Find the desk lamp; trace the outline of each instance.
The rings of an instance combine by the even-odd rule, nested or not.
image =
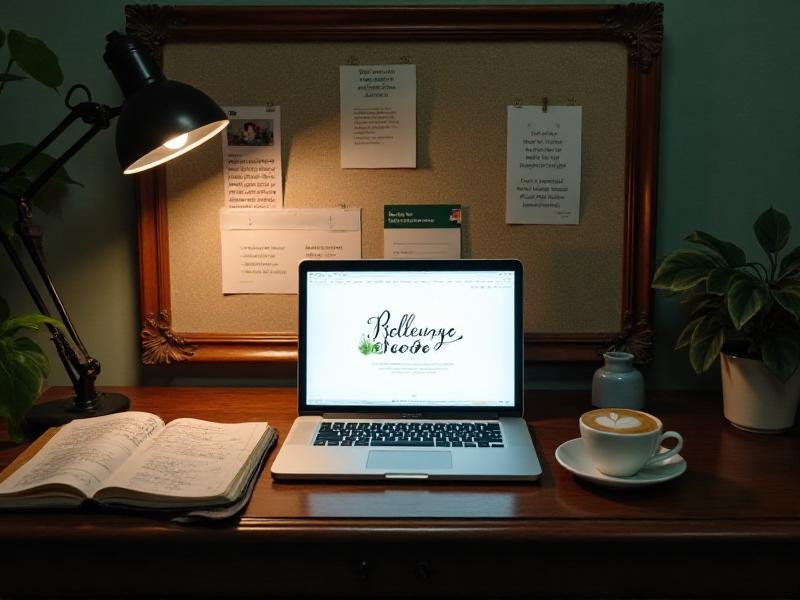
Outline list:
[[[32,199],[91,138],[109,126],[112,119],[117,117],[116,148],[121,168],[126,175],[154,167],[189,151],[211,138],[227,126],[228,120],[219,106],[203,93],[185,84],[166,79],[153,59],[134,38],[113,32],[108,35],[104,59],[124,94],[123,105],[114,108],[93,102],[89,90],[83,85],[73,86],[66,95],[66,106],[71,110],[62,122],[35,147],[0,177],[0,193],[16,202],[17,218],[14,227],[34,265],[44,287],[64,326],[64,331],[56,327],[48,326],[56,351],[70,378],[75,396],[36,405],[27,414],[28,423],[39,428],[61,425],[74,419],[110,414],[128,410],[129,398],[119,394],[97,393],[94,383],[100,372],[100,363],[88,353],[68,315],[66,310],[45,267],[42,251],[42,231],[32,220]],[[89,125],[89,129],[20,193],[7,192],[2,187],[35,159],[74,122],[79,119]],[[40,312],[52,317],[47,303],[21,259],[8,235],[0,227],[0,240]],[[78,91],[87,95],[86,101],[74,103],[72,99]]]

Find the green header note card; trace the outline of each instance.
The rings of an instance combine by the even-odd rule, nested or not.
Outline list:
[[[392,259],[461,259],[461,229],[462,215],[461,204],[421,204],[419,205],[384,205],[384,257]]]

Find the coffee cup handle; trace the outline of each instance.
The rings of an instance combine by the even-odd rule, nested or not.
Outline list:
[[[683,439],[681,435],[674,431],[667,431],[660,436],[656,448],[656,454],[646,462],[643,468],[645,468],[668,459],[680,452],[683,446]],[[663,453],[658,453],[659,450],[663,441],[670,438],[677,440],[676,446]]]

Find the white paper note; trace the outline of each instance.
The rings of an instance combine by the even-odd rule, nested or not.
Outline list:
[[[452,204],[446,205],[384,205],[384,258],[391,259],[461,259],[461,206]]]
[[[296,294],[298,290],[298,263],[305,259],[361,259],[361,209],[285,209],[268,211],[222,208],[220,214],[223,294]]]
[[[280,107],[247,107],[225,107],[224,109],[230,120],[226,134],[222,135],[225,197],[225,206],[229,208],[281,208],[283,203],[281,149],[281,118]]]
[[[365,65],[365,66],[340,66],[340,110],[341,168],[416,168],[416,65]]]
[[[506,224],[578,224],[580,217],[581,138],[582,110],[580,106],[549,106],[546,112],[539,106],[509,106],[507,121],[507,183]]]

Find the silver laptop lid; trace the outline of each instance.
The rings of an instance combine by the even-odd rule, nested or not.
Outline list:
[[[523,416],[522,264],[515,260],[402,261],[398,260],[305,261],[300,264],[299,299],[298,396],[300,415],[344,412],[446,414]]]

